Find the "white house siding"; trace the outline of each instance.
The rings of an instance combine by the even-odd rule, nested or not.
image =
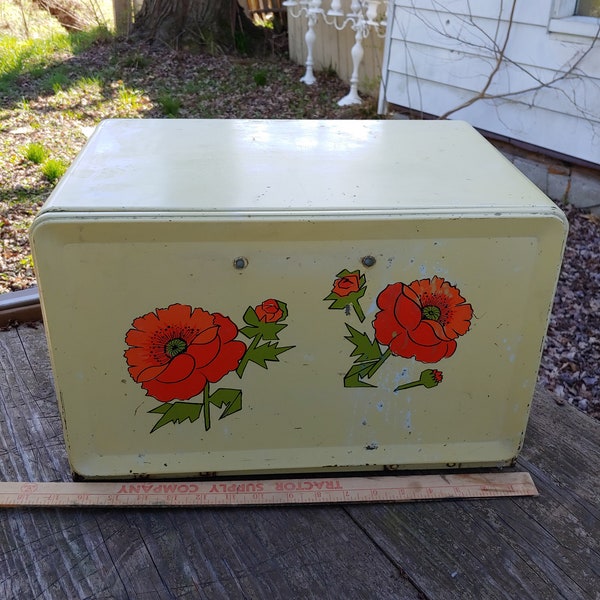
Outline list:
[[[557,33],[549,27],[557,3],[553,0],[518,0],[503,62],[489,85],[487,94],[495,97],[478,101],[451,114],[450,118],[462,119],[481,129],[600,165],[600,43],[594,37]],[[512,4],[511,0],[396,0],[389,19],[389,33],[385,49],[383,87],[387,102],[438,116],[459,107],[483,91],[497,64],[497,52],[493,45],[501,47],[505,41]],[[589,30],[595,31],[596,20],[586,20]],[[540,82],[549,82],[568,75],[546,87],[540,87]]]

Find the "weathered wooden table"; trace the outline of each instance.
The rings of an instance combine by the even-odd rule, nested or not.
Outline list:
[[[536,497],[441,501],[420,503],[248,508],[146,508],[142,509],[0,508],[0,598],[5,599],[224,599],[326,598],[339,599],[452,599],[600,599],[600,424],[567,405],[560,406],[540,390],[536,397],[523,451],[516,468],[530,472],[541,495]],[[4,481],[70,481],[70,477],[43,329],[40,324],[0,331],[0,475]]]

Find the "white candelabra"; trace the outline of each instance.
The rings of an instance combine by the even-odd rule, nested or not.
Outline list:
[[[352,0],[349,13],[344,13],[342,9],[342,0],[331,0],[330,9],[326,12],[322,9],[322,0],[285,0],[282,5],[288,7],[288,14],[295,18],[305,15],[307,19],[307,31],[305,35],[305,41],[307,49],[306,71],[301,81],[308,85],[313,85],[316,81],[313,70],[314,63],[313,52],[316,37],[315,28],[318,20],[321,16],[326,24],[335,27],[339,32],[349,25],[355,33],[355,42],[351,50],[351,54],[353,70],[350,79],[351,88],[348,94],[338,101],[339,106],[358,104],[362,102],[358,94],[359,69],[364,55],[363,41],[373,30],[378,37],[384,37],[387,23],[388,0]],[[385,11],[380,19],[379,10],[380,5],[384,6]]]

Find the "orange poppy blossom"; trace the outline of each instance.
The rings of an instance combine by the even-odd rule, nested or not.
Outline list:
[[[356,271],[343,276],[335,280],[332,289],[332,293],[340,297],[345,297],[352,293],[359,291],[360,287],[360,273]]]
[[[246,350],[246,344],[235,339],[238,334],[238,328],[229,318],[218,313],[210,313],[202,309],[180,304],[173,304],[166,308],[158,309],[135,319],[124,340],[131,347],[124,353],[131,377],[145,389],[148,395],[162,402],[174,400],[187,400],[201,393],[209,382],[217,382],[228,373],[235,370]]]
[[[259,305],[255,307],[255,312],[258,320],[267,323],[275,323],[282,319],[284,315],[284,313],[278,301],[274,299],[267,299]]]
[[[373,322],[377,341],[389,347],[392,354],[406,358],[414,358],[418,361],[426,363],[434,363],[451,356],[456,350],[456,338],[463,335],[469,330],[473,313],[471,305],[466,303],[459,290],[440,277],[435,276],[430,279],[415,280],[408,285],[400,282],[388,285],[378,296],[377,305],[380,309]]]
[[[359,301],[364,295],[366,291],[366,280],[365,276],[361,274],[360,270],[351,271],[344,269],[337,274],[333,284],[331,292],[323,299],[331,302],[329,309],[344,310],[348,315],[351,305],[362,323],[365,319],[365,316]]]

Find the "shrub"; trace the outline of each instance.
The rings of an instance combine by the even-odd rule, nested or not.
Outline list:
[[[41,164],[48,158],[49,152],[42,144],[33,142],[29,144],[25,149],[25,155],[26,159],[36,164]]]
[[[266,71],[262,70],[259,70],[254,73],[253,77],[254,81],[257,86],[263,86],[267,84],[267,75]]]
[[[66,172],[67,166],[62,160],[58,159],[49,159],[43,164],[42,168],[42,172],[47,179],[50,183],[54,183]]]
[[[167,116],[176,117],[179,113],[182,104],[180,99],[174,97],[166,93],[162,93],[158,98],[158,102],[161,108],[164,115]]]

